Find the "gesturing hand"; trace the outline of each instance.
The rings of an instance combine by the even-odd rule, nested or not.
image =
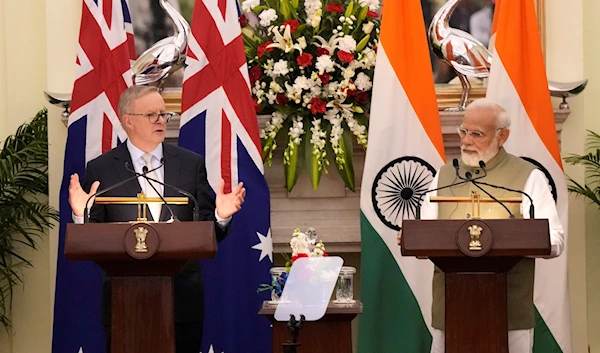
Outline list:
[[[91,195],[93,195],[97,190],[100,184],[100,181],[95,181],[92,185],[90,189],[90,193],[86,193],[82,188],[80,183],[78,174],[74,173],[70,178],[69,193],[69,203],[75,216],[82,217],[85,209],[85,204]],[[88,209],[93,205],[94,200],[92,199],[90,203]]]
[[[225,182],[222,178],[219,182],[215,200],[217,213],[221,218],[226,219],[233,215],[239,210],[240,210],[245,198],[246,190],[243,186],[241,181],[237,186],[231,193],[227,194],[224,193],[224,186]]]

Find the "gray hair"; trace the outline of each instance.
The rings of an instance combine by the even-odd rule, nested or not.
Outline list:
[[[124,115],[131,112],[128,111],[132,102],[141,97],[154,92],[159,93],[158,87],[150,86],[138,86],[134,85],[129,87],[121,94],[118,105],[118,116],[122,119]]]
[[[494,114],[496,121],[496,127],[500,129],[510,129],[511,121],[505,109],[499,104],[489,99],[483,98],[481,99],[477,99],[467,106],[466,111],[477,110],[486,110]]]

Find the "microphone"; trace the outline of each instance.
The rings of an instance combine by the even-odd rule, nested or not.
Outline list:
[[[490,193],[477,184],[488,184],[486,183],[475,181],[482,178],[487,177],[487,172],[485,168],[481,168],[484,172],[484,175],[480,176],[476,178],[472,178],[472,174],[467,171],[464,178],[460,176],[459,169],[456,165],[459,163],[455,158],[452,162],[456,161],[455,168],[456,172],[456,176],[460,179],[465,181],[470,182],[476,187],[483,192],[493,200],[502,206],[508,213],[511,220],[515,218],[514,214],[510,211],[506,205],[500,201]],[[480,160],[479,162],[480,168],[482,165],[485,167],[485,163]]]
[[[535,208],[532,197],[530,195],[523,191],[502,186],[490,184],[485,182],[477,182],[480,184],[487,186],[504,190],[521,194],[525,196],[529,199],[530,203],[529,212],[530,219],[534,219],[535,217]],[[483,161],[479,161],[480,168],[484,171],[485,175],[487,175],[486,166],[486,165]]]
[[[150,178],[146,175],[151,172],[146,165],[142,168],[143,173],[141,174],[136,172],[129,164],[129,162],[126,162],[125,166],[128,171],[132,172],[138,176],[148,180],[150,180]],[[150,186],[156,193],[160,198],[161,199],[168,210],[171,216],[171,221],[173,221],[177,220],[171,208],[168,204],[164,198],[152,183],[148,182]],[[165,158],[161,159],[161,166],[164,165],[164,159]],[[154,220],[158,222],[160,220]],[[147,189],[146,192],[147,194]]]
[[[143,177],[146,179],[157,183],[170,188],[176,191],[192,200],[194,204],[193,213],[193,221],[200,221],[199,210],[199,205],[197,199],[189,192],[172,185],[168,184],[147,176],[145,171],[148,169],[145,165],[142,171],[144,171],[143,175],[138,173],[135,173]],[[164,157],[161,161],[164,165]]]
[[[99,196],[105,193],[123,185],[135,179],[141,175],[135,175],[122,181],[97,192],[89,196],[86,202],[84,210],[84,223],[89,223],[89,210],[88,205],[91,199],[97,196]],[[149,173],[163,167],[165,161],[161,161],[161,165],[146,172]],[[129,162],[125,162],[125,167],[129,170],[128,166]]]

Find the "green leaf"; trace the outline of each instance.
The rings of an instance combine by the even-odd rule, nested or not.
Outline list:
[[[340,163],[338,163],[338,171],[346,187],[355,192],[355,180],[353,164],[353,155],[352,134],[350,130],[346,127],[344,130],[342,137],[339,141],[340,147],[344,152],[343,160],[340,167]]]
[[[362,52],[368,43],[370,38],[370,35],[365,35],[359,43],[357,44],[356,49],[357,52]]]
[[[358,22],[357,23],[357,28],[367,16],[367,14],[369,10],[368,6],[364,6],[366,7],[362,7],[357,18]]]
[[[322,172],[322,169],[319,171],[318,156],[313,153],[313,144],[310,142],[312,138],[312,132],[308,127],[305,138],[307,142],[306,143],[305,153],[306,157],[306,163],[307,169],[313,190],[317,190]],[[310,126],[311,122],[309,120],[305,120],[305,126]]]
[[[285,179],[286,183],[286,189],[291,192],[296,183],[304,161],[305,148],[306,142],[306,136],[302,136],[302,139],[299,145],[293,144],[287,146],[285,153],[289,154],[288,155],[289,164],[284,164]]]
[[[270,8],[271,7],[264,5],[260,5],[262,6],[256,6],[252,11],[256,13],[257,13],[261,12]]]
[[[296,11],[298,8],[299,4],[299,0],[292,0],[291,4],[292,4],[294,12],[296,12]]]
[[[349,17],[353,14],[354,8],[354,1],[351,1],[347,7],[344,15],[345,17]]]
[[[281,0],[280,7],[281,12],[283,15],[286,21],[292,19],[292,16],[291,5],[289,1],[290,0]]]

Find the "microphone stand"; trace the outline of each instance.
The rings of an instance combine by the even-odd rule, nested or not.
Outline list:
[[[297,353],[297,348],[301,345],[297,341],[297,337],[302,326],[305,321],[305,317],[302,313],[300,316],[300,320],[298,321],[293,314],[290,314],[290,318],[288,322],[287,327],[291,337],[291,340],[282,344],[283,353]]]
[[[143,177],[144,179],[148,180],[148,183],[150,186],[156,193],[163,202],[163,203],[166,207],[170,213],[171,217],[171,221],[173,221],[177,220],[171,208],[164,198],[155,186],[150,181],[151,178],[146,175],[151,172],[145,165],[143,168],[143,173],[141,174],[136,172],[135,170],[131,169],[128,162],[127,161],[125,165],[127,170],[135,174],[139,177]],[[165,159],[161,160],[161,166],[164,165],[164,160]],[[159,219],[155,219],[156,222],[160,221],[160,216],[159,214]],[[154,181],[160,183],[159,181],[153,180]]]

